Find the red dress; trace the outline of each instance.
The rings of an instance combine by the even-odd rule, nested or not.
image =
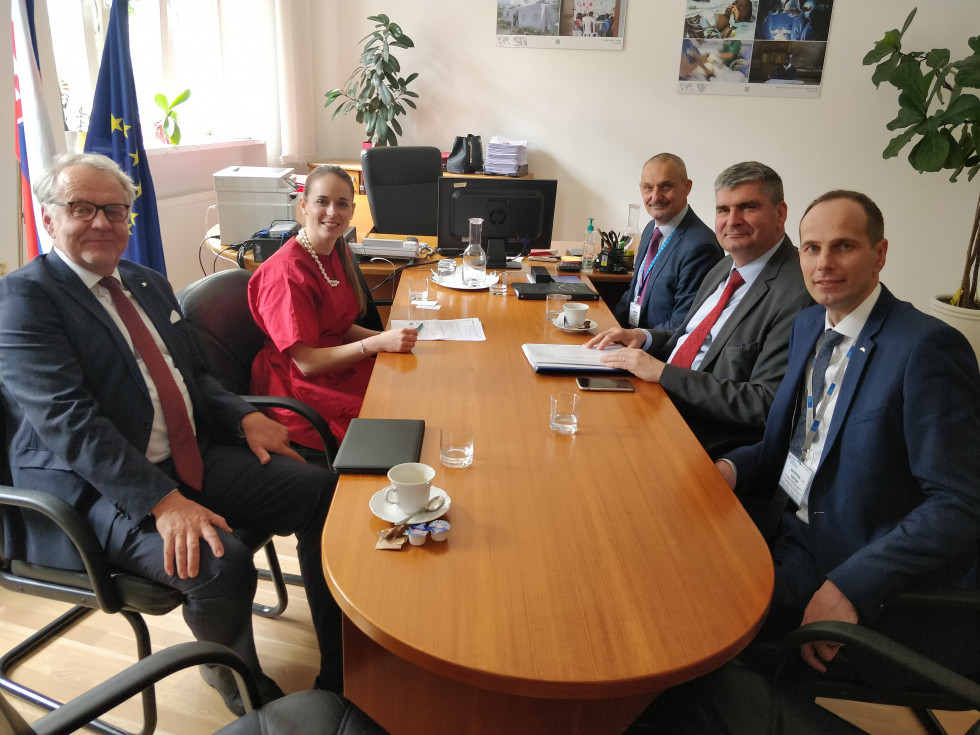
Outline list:
[[[342,440],[351,419],[358,416],[374,364],[374,359],[366,359],[347,367],[313,376],[304,375],[289,356],[287,350],[300,341],[313,347],[330,347],[344,344],[344,336],[358,315],[357,297],[344,272],[337,248],[328,256],[318,255],[328,274],[340,282],[336,288],[329,285],[308,252],[293,237],[262,265],[249,280],[248,295],[252,316],[268,338],[253,362],[251,388],[253,394],[292,397],[309,404],[323,416],[338,441]],[[308,423],[289,411],[270,409],[276,419],[289,428],[291,440],[304,446],[320,449],[322,444]]]

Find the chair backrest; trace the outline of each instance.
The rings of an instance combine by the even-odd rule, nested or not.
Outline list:
[[[265,336],[255,323],[248,306],[247,289],[250,275],[247,271],[239,269],[217,272],[191,284],[180,291],[177,296],[185,317],[194,330],[198,346],[211,373],[218,379],[227,390],[239,394],[249,394],[252,362],[264,343]]]
[[[429,146],[396,146],[392,147],[376,147],[363,150],[361,156],[364,183],[376,233],[435,236],[437,232],[438,181],[442,174],[442,157],[438,148]]]

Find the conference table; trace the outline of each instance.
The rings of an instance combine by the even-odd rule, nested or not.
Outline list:
[[[448,540],[393,550],[375,549],[379,531],[391,526],[373,515],[368,500],[388,483],[383,475],[342,475],[323,532],[323,565],[327,581],[344,614],[345,695],[391,733],[620,733],[663,690],[706,673],[734,657],[752,638],[766,614],[773,585],[773,567],[764,541],[660,387],[634,378],[636,393],[582,392],[579,431],[563,436],[549,430],[549,395],[576,389],[573,376],[534,373],[520,348],[523,343],[580,344],[586,336],[566,333],[544,319],[544,302],[430,285],[429,298],[439,300],[438,312],[410,306],[403,278],[392,308],[391,319],[480,318],[487,340],[482,342],[419,341],[412,353],[378,355],[360,416],[426,420],[420,460],[437,469],[433,484],[450,495]],[[474,425],[474,462],[469,468],[449,469],[439,463],[439,429],[464,422]],[[590,301],[589,318],[603,328],[616,324],[606,305]]]

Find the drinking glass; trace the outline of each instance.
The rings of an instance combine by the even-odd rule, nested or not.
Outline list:
[[[508,274],[505,272],[500,272],[496,274],[497,278],[496,282],[492,283],[489,288],[490,295],[495,295],[506,296],[508,283]]]
[[[569,300],[570,296],[566,294],[548,294],[546,298],[546,309],[545,316],[548,321],[553,322],[563,311],[565,302]]]
[[[465,425],[443,427],[440,431],[440,462],[445,466],[455,468],[464,468],[472,464],[474,455],[474,449],[473,426]]]
[[[550,428],[560,434],[573,434],[577,432],[579,415],[580,398],[578,394],[570,392],[559,392],[550,395]]]
[[[429,280],[427,275],[415,273],[408,275],[409,293],[409,297],[411,302],[428,300],[428,286]]]

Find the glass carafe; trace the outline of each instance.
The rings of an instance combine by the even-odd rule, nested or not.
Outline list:
[[[486,255],[482,247],[482,228],[483,222],[482,218],[470,218],[469,223],[469,241],[462,257],[462,280],[464,285],[480,287],[485,285],[486,277]]]

